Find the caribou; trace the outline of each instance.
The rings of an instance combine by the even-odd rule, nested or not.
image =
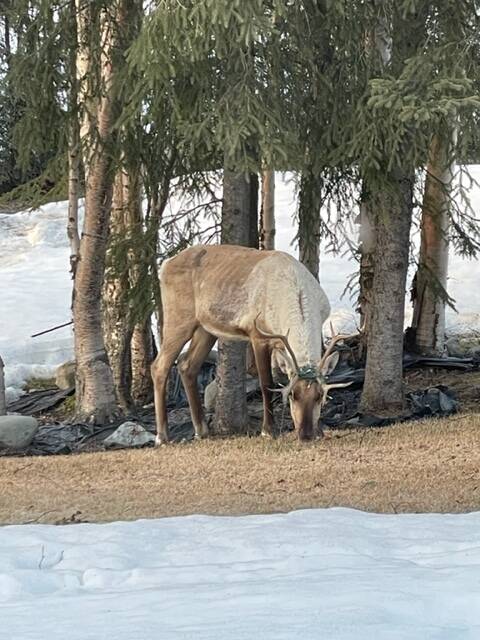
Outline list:
[[[338,363],[339,353],[333,350],[336,344],[348,336],[337,335],[323,351],[322,326],[330,313],[330,304],[321,286],[311,273],[295,258],[281,251],[264,251],[232,245],[198,245],[186,249],[163,263],[159,273],[162,294],[163,322],[161,349],[152,366],[157,431],[156,445],[164,444],[169,440],[166,404],[166,389],[169,372],[176,360],[188,400],[196,438],[203,438],[209,435],[197,386],[197,377],[201,367],[217,339],[250,341],[259,378],[264,407],[262,436],[274,435],[272,358],[288,377],[289,383],[281,389],[285,402],[289,402],[293,424],[300,440],[310,440],[316,435],[322,406],[330,389],[346,384],[330,385],[326,379]],[[189,340],[189,346],[185,353],[180,354]]]

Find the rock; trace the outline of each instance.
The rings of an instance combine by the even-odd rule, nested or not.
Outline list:
[[[57,367],[55,377],[55,381],[57,386],[61,389],[70,389],[75,386],[75,379],[76,365],[75,361],[69,361]]]
[[[154,443],[155,439],[154,435],[146,430],[142,425],[132,421],[127,421],[121,425],[109,436],[104,441],[104,445],[108,447],[122,447],[124,448],[145,446],[145,444]]]
[[[217,350],[213,349],[212,349],[208,355],[205,360],[206,363],[212,364],[216,364],[218,360],[218,354]]]
[[[446,341],[446,346],[449,356],[456,357],[472,357],[480,355],[480,338],[476,336],[453,336]]]
[[[33,439],[38,428],[38,423],[36,419],[32,417],[17,415],[7,415],[5,416],[0,416],[0,448],[23,449],[29,446]]]
[[[215,411],[215,404],[218,391],[218,386],[216,380],[214,380],[208,384],[205,389],[204,396],[204,404],[206,411],[211,412]]]
[[[250,396],[256,393],[260,388],[260,383],[258,377],[254,377],[247,375],[246,380],[246,390],[247,396]]]

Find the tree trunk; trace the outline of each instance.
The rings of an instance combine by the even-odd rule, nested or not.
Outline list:
[[[76,269],[79,258],[80,244],[80,238],[78,230],[78,208],[80,167],[78,130],[74,121],[72,121],[69,139],[69,159],[68,182],[68,213],[67,234],[70,245],[70,269],[73,280],[75,277]]]
[[[299,228],[298,232],[299,248],[299,257],[301,264],[302,262],[318,281],[319,278],[320,248],[320,231],[321,221],[320,214],[321,202],[322,182],[320,177],[314,175],[311,171],[307,170],[302,175],[300,184],[299,201]]]
[[[358,304],[358,309],[361,318],[362,336],[362,344],[365,349],[371,324],[372,306],[372,290],[374,271],[374,254],[376,239],[376,231],[374,221],[374,214],[372,210],[368,183],[363,179],[363,187],[362,202],[360,208],[360,220],[359,241],[360,263],[359,286],[360,290]],[[386,15],[379,15],[373,33],[366,36],[366,50],[371,50],[378,56],[380,68],[383,69],[389,65],[392,55],[392,39],[390,35],[388,21]],[[383,4],[385,0],[374,0],[374,6],[379,7]]]
[[[275,249],[275,208],[274,204],[275,188],[275,172],[272,170],[263,170],[262,175],[261,212],[260,213],[260,248],[264,250],[271,250]]]
[[[364,198],[361,203],[360,208],[360,227],[359,236],[360,244],[359,248],[360,254],[360,271],[359,280],[360,290],[357,310],[360,314],[360,324],[362,328],[361,342],[362,350],[362,357],[365,352],[368,333],[371,325],[372,301],[372,291],[374,272],[374,252],[376,237],[376,233],[371,205],[366,194],[364,192]]]
[[[403,333],[406,277],[408,268],[409,242],[412,212],[413,176],[406,175],[399,169],[387,177],[388,182],[381,187],[371,197],[372,209],[375,213],[376,241],[374,251],[374,273],[372,287],[371,327],[367,337],[367,355],[364,386],[361,398],[361,411],[377,415],[399,415],[404,409],[403,368]]]
[[[448,268],[449,195],[453,173],[449,158],[449,145],[447,139],[437,135],[432,140],[425,184],[421,225],[421,243],[419,263],[415,279],[413,292],[414,308],[412,326],[415,338],[415,347],[418,352],[428,355],[443,355],[445,346],[445,304]]]
[[[153,401],[153,383],[150,370],[150,366],[154,358],[154,341],[152,331],[151,316],[149,310],[151,304],[147,303],[147,312],[142,304],[142,312],[137,316],[131,340],[131,360],[132,382],[131,394],[135,405],[142,406]],[[148,277],[150,255],[146,245],[148,241],[143,228],[142,199],[141,179],[139,171],[130,165],[131,185],[128,210],[128,222],[130,231],[142,244],[142,251],[136,250],[131,251],[130,280],[132,288],[141,287],[154,296],[153,290],[158,280],[158,270],[155,266],[152,270],[152,276],[155,280],[153,286],[147,283]],[[156,257],[155,247],[150,254],[154,257]],[[154,236],[154,243],[158,237],[158,229]]]
[[[0,416],[6,415],[6,397],[5,388],[4,367],[4,363],[0,355]]]
[[[134,403],[139,406],[143,406],[153,401],[153,383],[150,370],[150,366],[154,358],[154,343],[150,317],[143,323],[137,323],[134,329],[131,342],[131,357],[132,379],[132,386],[131,393]]]
[[[85,216],[74,288],[73,315],[75,331],[76,379],[76,411],[78,420],[103,423],[113,418],[117,413],[112,373],[107,359],[102,328],[101,297],[112,193],[112,163],[109,148],[112,142],[111,128],[113,123],[112,104],[112,82],[114,70],[112,55],[112,37],[113,27],[106,12],[102,11],[101,32],[102,49],[100,70],[102,87],[101,96],[91,95],[92,53],[87,43],[89,31],[93,28],[90,18],[92,7],[77,0],[78,57],[77,62],[80,102],[84,108],[81,132],[86,177],[85,186]]]
[[[68,148],[69,167],[68,172],[68,211],[67,234],[70,245],[70,268],[73,280],[75,277],[76,269],[79,258],[80,244],[80,238],[78,228],[78,210],[80,167],[80,136],[78,114],[78,97],[76,67],[77,49],[77,32],[75,0],[70,0],[71,27],[73,44],[70,48],[70,116]]]
[[[131,371],[130,348],[132,333],[132,326],[131,313],[128,302],[129,284],[129,267],[127,247],[125,241],[131,231],[128,227],[129,187],[129,177],[123,168],[119,168],[115,177],[110,222],[110,232],[106,258],[105,280],[103,294],[103,328],[105,344],[113,376],[115,391],[120,406],[124,411],[128,411],[132,408],[131,387]]]
[[[259,248],[259,222],[258,224],[259,216],[258,212],[259,204],[259,181],[257,173],[250,173],[249,179],[250,189],[250,205],[249,212],[250,216],[249,223],[249,237],[248,246],[254,248]]]
[[[242,342],[226,342],[220,339],[218,349],[217,376],[218,389],[215,412],[215,429],[217,433],[228,434],[245,432],[248,426],[245,371],[246,367],[246,344]],[[252,236],[251,231],[251,189],[249,181],[243,173],[236,173],[225,167],[223,182],[223,200],[221,241],[225,244],[234,244],[248,246]]]

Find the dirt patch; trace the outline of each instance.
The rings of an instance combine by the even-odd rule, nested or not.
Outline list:
[[[132,451],[100,452],[66,456],[0,458],[0,523],[57,523],[91,521],[98,522],[199,513],[224,515],[274,512],[313,507],[347,506],[377,512],[460,512],[480,510],[480,414],[462,414],[449,419],[422,421],[375,429],[327,432],[327,437],[311,444],[299,444],[291,434],[270,442],[259,437],[220,439]]]

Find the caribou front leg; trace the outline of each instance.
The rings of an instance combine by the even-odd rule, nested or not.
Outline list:
[[[272,394],[273,381],[271,367],[271,352],[268,344],[264,341],[253,339],[252,343],[260,384],[262,394],[264,411],[262,428],[261,432],[262,436],[273,437],[274,433],[274,424]]]

